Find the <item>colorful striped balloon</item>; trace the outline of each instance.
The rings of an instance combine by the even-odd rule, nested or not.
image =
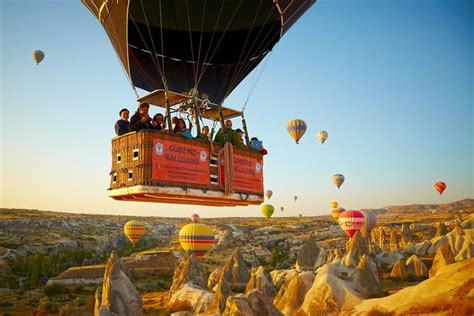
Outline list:
[[[303,120],[299,119],[293,119],[288,122],[287,127],[287,131],[291,137],[295,140],[296,144],[298,144],[300,139],[305,133],[307,128],[306,124]]]
[[[208,250],[212,248],[214,240],[214,233],[212,229],[208,226],[204,224],[198,223],[193,223],[183,226],[179,233],[179,241],[183,249],[186,251],[190,250],[198,259],[202,258]]]
[[[447,187],[445,183],[441,181],[439,181],[435,183],[434,188],[435,188],[437,192],[438,191],[440,195],[443,193],[446,188]]]
[[[145,230],[145,226],[140,222],[135,220],[134,220],[127,222],[124,226],[124,232],[126,236],[134,246],[135,246],[137,242],[141,239],[144,234]]]
[[[349,237],[352,237],[355,233],[357,231],[361,229],[364,225],[365,221],[363,213],[356,211],[352,210],[348,210],[341,213],[338,218],[339,224]]]
[[[321,143],[324,144],[324,143],[328,137],[328,135],[327,131],[324,130],[317,132],[317,136],[316,136]]]

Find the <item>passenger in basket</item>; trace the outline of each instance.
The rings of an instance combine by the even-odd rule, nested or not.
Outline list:
[[[263,147],[262,142],[257,139],[259,138],[253,137],[252,136],[250,144],[250,148],[254,150],[261,151],[263,155],[267,155],[268,153],[268,151]]]
[[[115,133],[119,136],[125,134],[129,132],[129,124],[130,124],[128,120],[129,118],[129,110],[125,108],[122,108],[119,113],[120,117],[119,121],[118,119],[115,125]]]
[[[141,103],[138,108],[134,115],[131,117],[130,121],[130,125],[129,127],[130,131],[138,131],[142,129],[147,129],[152,128],[151,121],[151,119],[148,114],[149,108],[149,104],[147,103]]]
[[[173,132],[175,128],[178,120],[178,117],[173,117],[171,120],[172,130]]]
[[[204,126],[201,131],[201,134],[197,137],[200,139],[209,140],[210,135],[209,134],[209,128],[208,126]]]
[[[177,122],[175,127],[173,131],[174,133],[178,133],[179,134],[186,138],[191,139],[192,137],[191,133],[190,132],[186,127],[186,124],[184,120],[184,119],[179,118],[181,119],[177,119]]]
[[[240,147],[245,147],[243,143],[240,140],[235,130],[232,129],[232,121],[230,120],[226,120],[225,123],[225,131],[226,135],[224,135],[224,132],[221,127],[221,129],[217,132],[213,142],[224,144],[224,139],[227,138],[227,142],[230,142],[233,146]]]
[[[244,141],[243,136],[244,135],[243,131],[239,128],[240,129],[236,129],[236,132],[239,139],[242,145],[244,145]]]
[[[152,121],[151,122],[152,128],[156,130],[163,130],[164,128],[164,118],[163,114],[159,113],[158,113],[156,114],[155,114]]]

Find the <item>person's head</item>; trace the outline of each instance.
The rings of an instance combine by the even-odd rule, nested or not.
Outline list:
[[[154,115],[153,120],[154,121],[155,121],[160,124],[162,124],[164,122],[164,118],[163,114],[159,113],[158,113]]]
[[[202,129],[202,132],[200,132],[204,135],[208,135],[209,133],[209,128],[208,126],[204,126]]]
[[[128,120],[129,116],[129,110],[125,108],[124,108],[120,110],[119,114],[121,119],[124,120]]]
[[[149,108],[149,104],[144,102],[145,103],[140,103],[138,110],[138,111],[142,116],[144,115],[148,115]]]
[[[256,137],[252,137],[251,140],[251,142],[256,141],[258,141],[258,138]]]
[[[229,119],[225,121],[225,127],[228,128],[232,128],[232,121]]]
[[[238,137],[242,139],[244,134],[242,130],[239,128],[240,129],[236,129],[236,134],[237,132]]]
[[[178,130],[182,130],[186,129],[186,124],[184,120],[185,119],[177,119],[176,125],[176,129]]]
[[[178,120],[178,118],[177,117],[173,117],[171,120],[172,124],[176,124]]]

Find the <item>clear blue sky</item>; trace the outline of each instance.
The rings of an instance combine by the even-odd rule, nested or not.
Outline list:
[[[285,206],[285,212],[275,215],[320,215],[329,212],[329,201],[336,200],[345,208],[379,207],[390,204],[443,203],[474,196],[473,119],[474,64],[473,59],[474,1],[355,1],[319,0],[284,37],[276,47],[247,106],[246,115],[251,133],[262,139],[270,154],[265,157],[265,187],[275,191],[270,203],[276,207]],[[125,106],[133,111],[136,106],[134,95],[103,29],[91,14],[78,1],[1,0],[1,7],[1,207],[32,208],[61,211],[169,216],[187,216],[195,211],[204,216],[260,216],[259,207],[219,208],[114,201],[107,196],[110,166],[110,143],[118,110]],[[304,119],[309,127],[299,145],[295,145],[286,132],[286,122],[294,117]],[[248,94],[249,79],[226,100],[225,105],[240,109]],[[46,52],[46,59],[37,67],[30,55],[36,48]],[[346,181],[339,191],[330,181],[334,173],[344,173]],[[448,187],[442,197],[434,191],[433,184],[438,180],[446,181]],[[316,141],[315,134],[321,129],[327,130],[330,136],[324,146]],[[292,198],[295,193],[300,197],[295,203]]]

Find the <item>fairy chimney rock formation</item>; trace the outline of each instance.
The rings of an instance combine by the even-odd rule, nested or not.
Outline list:
[[[407,223],[403,223],[402,226],[401,242],[404,249],[405,248],[406,248],[414,245],[415,243],[409,226]]]
[[[399,259],[401,260],[396,261],[391,271],[390,276],[394,278],[398,278],[402,280],[404,280],[406,277],[408,273],[406,266],[406,263],[404,259]]]
[[[426,266],[416,255],[412,255],[411,257],[407,259],[406,264],[408,272],[414,276],[419,277],[427,277],[428,275],[428,270]]]
[[[232,253],[231,257],[227,260],[221,273],[220,279],[224,278],[226,281],[230,283],[231,290],[235,292],[244,292],[247,286],[249,279],[250,272],[247,267],[239,248],[236,248]]]
[[[276,291],[272,281],[271,277],[268,272],[267,273],[262,265],[258,269],[254,269],[251,274],[250,279],[248,283],[246,288],[245,293],[247,293],[254,289],[259,289],[267,296],[273,300],[276,294]]]
[[[434,258],[433,263],[429,271],[429,276],[430,278],[434,277],[439,270],[445,266],[454,263],[455,261],[453,253],[449,244],[444,244],[443,246],[439,247]]]
[[[398,234],[396,230],[394,228],[391,232],[389,246],[390,251],[397,250],[400,248],[400,239]]]
[[[96,293],[96,298],[101,297],[101,302],[97,312],[97,307],[95,310],[95,316],[139,316],[143,315],[142,306],[142,301],[140,295],[124,271],[122,263],[117,253],[113,251],[108,260],[105,268],[102,292],[102,296],[98,290]]]
[[[448,231],[446,225],[443,223],[439,223],[436,230],[435,237],[439,237],[444,235],[448,233]]]
[[[207,284],[205,272],[202,266],[197,259],[193,253],[187,252],[174,272],[173,281],[170,291],[171,295],[178,291],[185,283],[191,282],[194,287],[205,289]]]
[[[303,272],[303,273],[294,275],[292,278],[287,279],[280,289],[273,302],[277,309],[285,315],[294,315],[301,306],[302,305],[306,295],[313,283],[315,276],[313,272]]]
[[[347,245],[346,254],[342,259],[343,265],[350,267],[355,267],[358,265],[360,257],[365,254],[367,254],[367,249],[365,240],[361,235],[359,231],[357,231],[349,241]]]
[[[379,283],[376,264],[370,259],[364,255],[361,258],[355,272],[354,271],[353,279],[356,286],[357,291],[365,297],[365,298],[380,297],[384,295],[384,292]]]
[[[317,246],[313,237],[307,239],[302,249],[298,253],[296,264],[296,270],[300,272],[303,271],[312,271],[314,270],[319,257],[321,253],[321,249]]]

